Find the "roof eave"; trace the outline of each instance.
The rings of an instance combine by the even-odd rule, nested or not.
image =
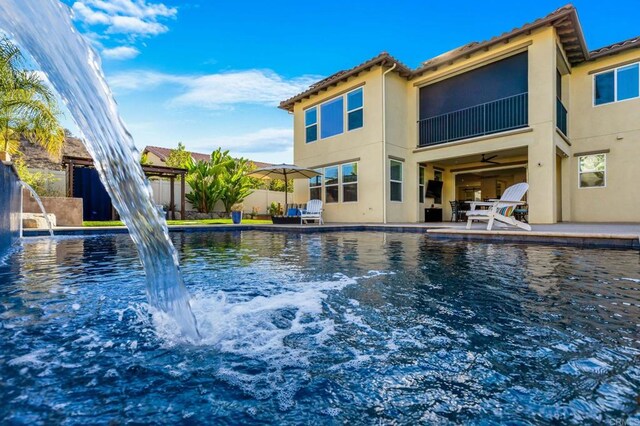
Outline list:
[[[519,36],[526,34],[543,27],[552,25],[556,22],[568,17],[573,22],[584,59],[583,61],[588,59],[588,52],[583,34],[575,8],[571,8],[554,15],[544,18],[537,22],[533,22],[518,29],[504,34],[495,38],[479,43],[474,46],[464,50],[460,50],[450,55],[444,55],[439,59],[421,66],[411,73],[410,79],[420,76],[428,71],[437,69],[444,64],[453,62],[465,56],[468,56],[476,53]]]
[[[346,81],[350,78],[358,75],[363,72],[367,72],[376,66],[389,67],[397,66],[395,70],[400,75],[408,79],[411,74],[411,70],[404,65],[387,54],[386,55],[377,57],[358,66],[334,79],[299,94],[287,100],[280,102],[278,108],[292,113],[296,103],[308,98]]]

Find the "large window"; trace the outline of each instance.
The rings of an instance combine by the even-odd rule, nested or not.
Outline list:
[[[310,178],[309,180],[310,196],[310,200],[316,199],[318,200],[322,200],[322,175],[321,175]],[[322,173],[322,169],[315,170]]]
[[[309,143],[317,140],[317,108],[315,107],[309,109],[305,111],[305,142]]]
[[[348,130],[352,130],[363,127],[363,92],[361,87],[347,94],[347,114]]]
[[[315,177],[309,179],[309,198],[322,200],[323,192],[325,203],[350,203],[358,201],[358,162],[350,162],[326,167],[323,169],[315,169],[324,175]]]
[[[337,203],[339,200],[339,181],[338,166],[333,166],[325,168],[324,176],[325,194],[325,201],[328,205],[328,203]]]
[[[363,89],[359,88],[323,103],[318,107],[313,107],[304,111],[305,129],[305,139],[306,143],[314,142],[319,139],[326,138],[341,134],[345,132],[345,120],[346,122],[346,131],[356,130],[363,127],[364,113],[364,106]]]
[[[640,97],[640,64],[636,63],[594,75],[594,105],[600,105],[608,103],[621,101]]]
[[[344,132],[344,99],[341,97],[325,103],[321,105],[321,138],[327,138]]]
[[[342,175],[342,202],[357,202],[358,198],[358,178],[357,163],[349,163],[341,165]]]
[[[597,154],[595,155],[579,156],[579,188],[589,188],[606,187],[606,154]]]
[[[403,202],[402,197],[403,167],[403,163],[399,161],[394,160],[390,160],[390,201]]]
[[[418,184],[419,192],[419,203],[424,203],[425,193],[425,170],[426,170],[424,166],[419,166],[419,186]]]

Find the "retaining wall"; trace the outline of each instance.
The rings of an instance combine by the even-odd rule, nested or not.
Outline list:
[[[19,237],[20,223],[20,187],[17,173],[11,164],[0,162],[0,256],[3,256],[7,251]]]

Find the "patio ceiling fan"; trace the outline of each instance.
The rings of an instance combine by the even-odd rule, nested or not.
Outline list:
[[[485,154],[482,154],[482,157],[480,161],[481,163],[500,164],[500,163],[491,160],[499,156],[497,155],[495,155],[488,157],[485,158]]]

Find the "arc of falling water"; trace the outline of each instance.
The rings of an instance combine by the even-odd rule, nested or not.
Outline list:
[[[138,153],[131,137],[118,114],[117,107],[102,71],[99,56],[86,40],[76,31],[71,21],[71,12],[69,8],[57,0],[0,0],[0,29],[6,31],[33,57],[67,106],[82,133],[82,138],[104,185],[135,243],[146,274],[146,290],[149,303],[173,316],[187,336],[195,339],[199,337],[196,322],[189,305],[189,295],[179,270],[177,253],[169,238],[166,222],[153,205],[151,189],[138,161]]]
[[[54,236],[53,227],[41,200],[39,196],[36,192],[30,185],[23,181],[19,181],[19,184],[30,192],[35,199],[40,208],[40,209],[44,216],[48,226],[50,235],[52,237]],[[22,221],[22,209],[21,214],[20,220]]]

